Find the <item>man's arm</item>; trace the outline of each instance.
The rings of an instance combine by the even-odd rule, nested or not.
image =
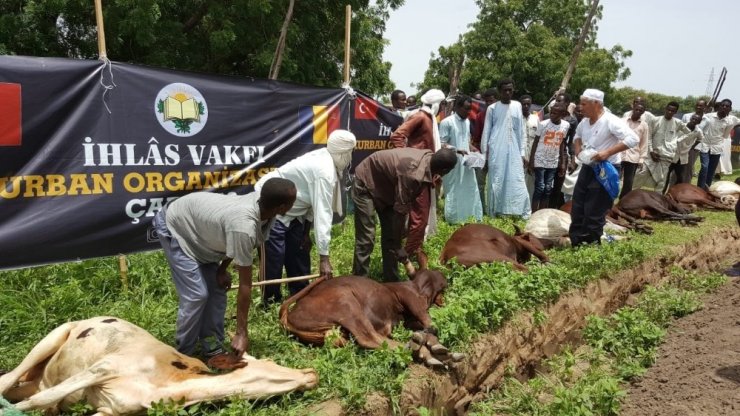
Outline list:
[[[488,151],[488,143],[491,132],[493,120],[493,110],[495,106],[495,103],[487,107],[481,139],[481,144],[480,149],[482,154],[486,155]]]
[[[419,128],[424,120],[424,113],[419,112],[402,123],[391,135],[390,140],[394,148],[403,148],[408,146],[408,139],[411,134]]]
[[[334,184],[330,181],[323,178],[316,178],[314,185],[314,191],[315,195],[312,196],[313,222],[317,249],[319,256],[319,273],[323,276],[332,277],[332,267],[329,258],[329,247],[331,239],[331,229],[333,217],[333,202]],[[341,180],[337,177],[336,180]]]
[[[231,344],[232,350],[237,357],[241,357],[249,348],[248,329],[248,316],[251,303],[252,275],[252,265],[248,266],[236,266],[239,276],[239,284],[236,301],[237,305],[236,318],[237,316],[236,332]]]
[[[533,142],[529,157],[527,166],[524,167],[531,172],[532,172],[535,166],[534,165],[534,159],[537,147],[540,139],[540,135],[538,133],[533,140]],[[564,140],[563,143],[565,142]]]

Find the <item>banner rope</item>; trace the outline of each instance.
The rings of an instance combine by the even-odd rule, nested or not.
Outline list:
[[[17,409],[2,396],[0,394],[0,415],[5,416],[24,416],[25,414]]]
[[[112,67],[112,62],[106,57],[100,57],[103,62],[103,69],[101,72],[100,83],[104,90],[102,94],[102,100],[108,113],[112,115],[112,113],[106,101],[106,94],[117,86],[113,80]],[[106,85],[104,79],[105,67],[107,67],[110,77],[110,85]]]
[[[357,96],[357,92],[349,85],[350,84],[345,82],[341,84],[341,88],[345,89],[345,93],[349,98],[349,99],[353,101],[356,100]],[[349,112],[347,114],[347,130],[351,130],[351,116]]]

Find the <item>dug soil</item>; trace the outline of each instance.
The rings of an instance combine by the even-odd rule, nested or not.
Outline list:
[[[531,313],[520,313],[495,333],[481,336],[469,349],[465,362],[446,372],[435,372],[417,365],[411,367],[395,412],[385,398],[369,401],[362,413],[368,415],[386,415],[390,413],[417,414],[416,409],[424,407],[438,414],[465,415],[471,403],[486,398],[491,390],[500,386],[508,369],[515,369],[515,376],[523,380],[534,376],[543,359],[553,356],[569,345],[575,347],[579,344],[587,316],[593,314],[605,316],[614,312],[648,285],[656,285],[668,280],[674,267],[697,272],[717,271],[736,261],[740,248],[740,230],[734,227],[714,230],[699,242],[687,243],[633,268],[607,276],[580,289],[563,294],[558,301],[542,309],[548,317],[544,323],[538,323]],[[650,376],[634,388],[634,403],[646,403],[648,397],[674,398],[686,402],[679,410],[669,410],[666,403],[655,402],[652,409],[663,408],[665,415],[690,414],[740,414],[731,408],[740,409],[737,393],[740,381],[740,317],[739,310],[740,294],[737,283],[718,289],[725,297],[718,295],[705,310],[681,324],[694,330],[686,339],[671,338],[658,367],[660,374],[654,378]],[[723,359],[709,357],[707,362],[700,361],[698,350],[711,349]],[[713,390],[716,395],[725,390],[722,400],[709,395],[688,408],[690,402]],[[633,415],[651,414],[646,408],[634,408]],[[691,409],[702,409],[703,413],[694,413]],[[706,324],[699,320],[706,314]],[[686,383],[693,387],[684,389]]]
[[[621,415],[629,416],[720,415],[740,415],[740,279],[735,279],[704,300],[704,309],[675,322],[659,351],[656,363],[644,376],[633,382],[629,390]],[[740,260],[740,252],[736,252],[736,260]]]

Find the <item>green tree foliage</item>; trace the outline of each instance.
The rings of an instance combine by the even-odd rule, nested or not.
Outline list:
[[[629,87],[621,87],[613,90],[611,94],[605,97],[605,104],[614,112],[620,116],[623,112],[631,109],[631,104],[636,96],[643,97],[646,101],[646,110],[659,115],[664,113],[665,106],[671,101],[676,101],[679,105],[679,112],[684,113],[688,113],[693,112],[697,100],[702,99],[709,101],[709,97],[705,96],[688,96],[686,97],[672,96]]]
[[[103,2],[108,56],[111,60],[187,70],[244,76],[267,77],[289,1],[285,0],[182,0],[177,2],[164,0],[107,0]],[[391,63],[382,61],[382,52],[387,42],[382,38],[389,12],[401,6],[405,0],[297,0],[288,32],[286,46],[279,79],[320,86],[339,86],[342,82],[345,4],[353,7],[352,44],[353,86],[370,94],[386,93],[395,88],[389,77]],[[94,8],[92,0],[2,0],[0,4],[0,53],[36,56],[53,56],[94,59],[98,56]]]
[[[499,79],[510,77],[516,82],[517,94],[530,93],[535,102],[544,103],[560,85],[590,6],[587,0],[570,1],[566,0],[477,0],[480,10],[477,20],[471,26],[471,30],[464,35],[461,43],[465,56],[459,88],[468,94],[495,86]],[[587,87],[599,88],[609,93],[613,82],[625,79],[629,76],[629,70],[623,62],[632,52],[617,45],[610,50],[598,47],[594,39],[598,28],[595,22],[581,54],[569,91],[580,91]],[[449,81],[444,81],[448,75],[450,58],[446,56],[449,48],[440,48],[439,54],[433,55],[420,88],[448,88]],[[602,14],[600,8],[594,19],[596,23]]]

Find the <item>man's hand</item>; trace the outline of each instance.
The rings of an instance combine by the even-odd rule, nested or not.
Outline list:
[[[572,173],[576,170],[577,166],[577,165],[574,158],[571,158],[568,163],[568,168],[567,166],[568,172],[568,173]]]
[[[565,176],[566,167],[563,165],[558,168],[557,175],[561,178]]]
[[[651,151],[650,154],[651,159],[655,162],[657,162],[661,159],[660,158],[657,152],[653,151]]]
[[[232,281],[232,277],[230,273],[226,270],[225,270],[217,272],[216,278],[218,286],[224,289],[225,290],[229,290],[231,286]]]
[[[326,256],[321,255],[320,258],[319,268],[319,272],[321,277],[325,277],[328,279],[332,278],[333,274],[333,270],[328,255]]]
[[[604,150],[605,151],[600,151],[595,154],[592,158],[592,161],[597,162],[603,161],[608,159],[610,156],[609,152]]]
[[[480,153],[480,150],[471,143],[469,146],[471,152],[476,152]]]
[[[442,184],[442,176],[438,174],[435,174],[433,177],[433,184],[436,189],[439,189]]]
[[[246,333],[238,333],[232,338],[231,347],[233,352],[237,357],[241,358],[244,354],[244,353],[248,351],[249,347],[249,341]]]

